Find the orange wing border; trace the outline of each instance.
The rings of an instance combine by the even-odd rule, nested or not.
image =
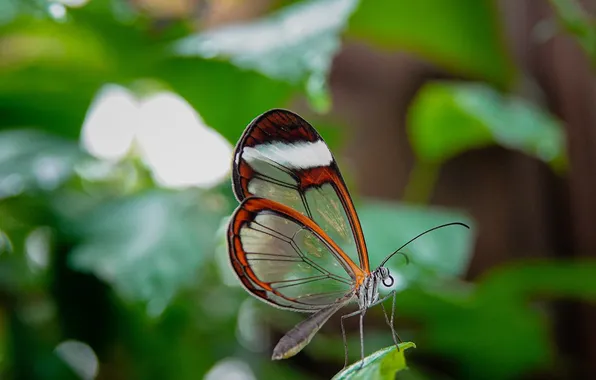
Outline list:
[[[328,247],[330,252],[335,255],[337,259],[354,281],[354,289],[361,285],[366,275],[334,241],[313,221],[299,212],[278,202],[264,198],[256,197],[250,197],[245,199],[233,214],[229,224],[227,236],[228,242],[230,263],[234,271],[247,291],[266,302],[283,309],[310,311],[317,311],[316,307],[310,306],[301,308],[299,302],[294,299],[285,296],[266,282],[260,280],[252,269],[247,257],[247,253],[244,249],[240,237],[240,231],[244,225],[252,222],[258,214],[265,212],[279,215],[301,225],[316,235]],[[269,297],[266,292],[270,292],[276,296],[296,305],[291,307],[279,304]],[[258,285],[261,289],[256,288],[254,284]]]

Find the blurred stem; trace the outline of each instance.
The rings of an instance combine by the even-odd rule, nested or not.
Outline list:
[[[438,163],[431,163],[427,161],[417,160],[412,169],[408,183],[406,186],[404,193],[403,201],[410,203],[414,203],[425,204],[429,202],[433,192],[435,184],[438,178],[440,166]]]
[[[596,19],[592,18],[581,6],[576,0],[550,0],[560,22],[567,32],[574,36],[590,58],[593,67],[596,68]]]

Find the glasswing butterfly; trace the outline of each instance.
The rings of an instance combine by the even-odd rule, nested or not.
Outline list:
[[[246,290],[255,297],[278,308],[311,313],[310,317],[298,324],[281,339],[274,349],[272,359],[290,358],[305,347],[320,328],[333,314],[350,302],[357,301],[359,310],[341,317],[341,326],[345,349],[345,366],[349,360],[343,320],[348,317],[360,315],[361,358],[364,358],[363,331],[363,318],[368,308],[393,297],[391,320],[385,317],[397,346],[393,322],[395,291],[384,297],[379,297],[379,283],[391,288],[394,281],[384,264],[403,247],[427,232],[450,225],[466,225],[456,222],[436,227],[422,233],[385,258],[377,268],[371,271],[363,232],[354,206],[333,155],[321,137],[311,125],[297,114],[286,110],[274,109],[259,116],[250,123],[235,148],[232,178],[235,196],[241,204],[232,215],[227,232],[228,249],[232,268]]]

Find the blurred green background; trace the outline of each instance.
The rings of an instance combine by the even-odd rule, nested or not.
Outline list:
[[[268,358],[277,339],[305,316],[275,309],[247,296],[228,266],[224,235],[227,218],[237,204],[232,194],[229,175],[232,148],[248,123],[259,114],[277,106],[298,112],[319,130],[336,156],[357,205],[374,267],[390,252],[423,230],[452,220],[470,223],[472,230],[449,228],[430,234],[408,246],[409,266],[398,256],[389,263],[398,290],[396,327],[402,338],[418,344],[407,352],[409,371],[398,374],[399,379],[596,379],[596,235],[594,228],[596,209],[596,3],[587,0],[454,0],[450,1],[342,0],[0,0],[0,378],[5,379],[320,379],[332,377],[344,363],[338,316],[332,318],[304,351],[292,359],[274,363]],[[367,312],[365,342],[367,353],[392,344],[379,307]],[[356,320],[348,322],[351,362],[359,358]]]

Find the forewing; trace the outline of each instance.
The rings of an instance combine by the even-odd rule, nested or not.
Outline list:
[[[255,119],[247,128],[236,148],[234,155],[233,182],[236,196],[240,202],[252,195],[274,200],[288,206],[310,218],[326,232],[354,262],[359,262],[361,269],[367,273],[370,271],[364,236],[352,201],[337,165],[329,149],[321,137],[311,125],[299,116],[287,110],[271,110]]]
[[[233,215],[228,228],[228,240],[230,260],[234,270],[246,289],[257,297],[278,307],[304,311],[315,311],[329,306],[353,294],[355,282],[365,276],[328,236],[323,230],[304,215],[291,208],[273,200],[255,197],[251,197],[244,200]]]

